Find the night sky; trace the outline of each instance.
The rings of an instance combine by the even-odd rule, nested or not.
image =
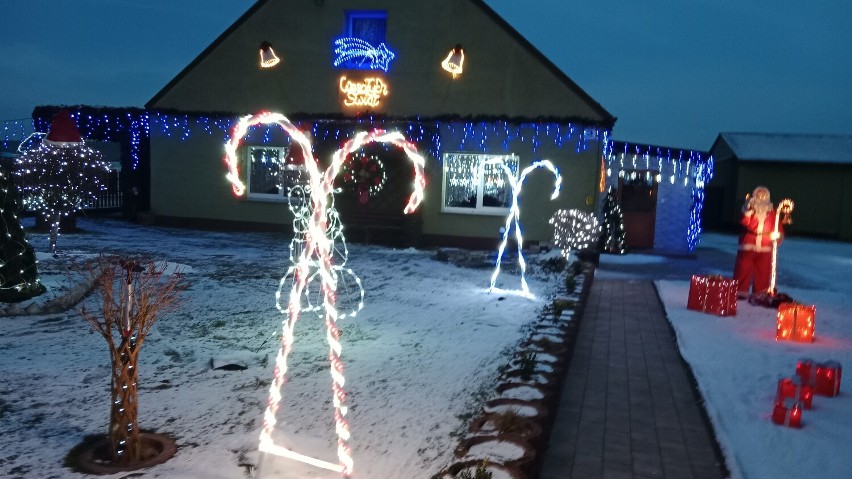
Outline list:
[[[485,0],[617,119],[614,138],[627,141],[708,150],[719,131],[852,134],[852,3],[839,1],[717,0],[597,0],[593,2],[558,0]],[[30,117],[33,106],[49,104],[80,104],[141,107],[253,4],[253,0],[73,0],[3,0],[0,13],[0,121]]]

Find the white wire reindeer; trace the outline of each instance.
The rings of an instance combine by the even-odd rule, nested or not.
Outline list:
[[[340,252],[335,246],[335,240],[343,244],[342,255],[344,264],[347,254],[338,216],[334,206],[334,180],[347,156],[367,144],[375,142],[392,144],[402,149],[413,163],[415,176],[414,189],[404,210],[406,214],[413,212],[422,201],[425,184],[424,168],[425,160],[416,152],[416,147],[397,132],[390,133],[380,130],[359,133],[334,154],[331,164],[324,171],[320,171],[308,138],[282,114],[264,112],[242,118],[234,130],[231,138],[226,145],[226,159],[229,169],[227,177],[231,182],[233,191],[238,197],[245,193],[245,186],[239,178],[237,149],[249,127],[259,124],[276,124],[283,128],[302,149],[310,183],[296,192],[305,195],[304,207],[298,210],[294,221],[295,235],[291,248],[291,259],[294,263],[280,283],[276,298],[276,306],[285,316],[282,328],[281,344],[277,356],[260,438],[259,451],[300,461],[314,466],[339,472],[345,477],[351,477],[354,463],[348,442],[350,438],[349,425],[345,417],[348,411],[347,396],[344,388],[343,364],[340,358],[342,349],[337,321],[349,315],[354,315],[363,304],[363,289],[357,276],[350,269],[342,270],[343,264],[335,265],[332,258]],[[294,341],[294,329],[301,312],[314,312],[325,320],[328,343],[335,425],[335,430],[338,437],[337,464],[310,457],[275,443],[272,436],[288,367],[287,363]],[[339,276],[345,273],[354,277],[361,294],[361,300],[355,310],[349,313],[341,313],[336,308]],[[282,293],[291,281],[290,294],[286,304],[281,300]],[[293,258],[292,251],[299,250],[298,259]],[[319,291],[310,287],[319,281]]]
[[[525,278],[526,262],[522,253],[523,240],[520,225],[520,211],[518,198],[527,175],[537,168],[545,168],[551,171],[555,178],[554,190],[550,198],[552,201],[558,197],[561,189],[562,178],[555,166],[548,160],[540,160],[535,162],[523,169],[517,178],[501,158],[492,158],[481,163],[479,168],[483,170],[486,166],[495,165],[501,167],[508,179],[512,192],[512,201],[509,214],[506,218],[505,225],[503,229],[502,241],[499,247],[496,266],[491,278],[489,291],[493,291],[501,269],[502,258],[507,245],[510,232],[513,225],[517,246],[518,262],[521,268],[521,291],[524,296],[531,296],[528,285]]]

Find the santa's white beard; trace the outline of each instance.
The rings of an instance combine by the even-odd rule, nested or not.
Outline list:
[[[762,216],[769,212],[773,209],[773,204],[769,201],[753,201],[752,208],[754,209],[755,213]]]

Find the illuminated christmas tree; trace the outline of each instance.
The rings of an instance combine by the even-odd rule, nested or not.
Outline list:
[[[626,236],[624,225],[624,218],[613,188],[609,188],[603,204],[603,216],[602,233],[598,244],[600,251],[610,253],[621,254],[625,254]]]
[[[37,268],[37,262],[33,248],[26,239],[25,234],[18,217],[19,206],[11,177],[4,169],[0,167],[0,215],[3,219],[0,223],[0,301],[7,302],[15,302],[25,300],[43,293],[47,289],[40,283]]]
[[[96,199],[97,193],[106,189],[105,182],[109,173],[109,166],[103,161],[100,153],[86,146],[71,115],[65,109],[54,115],[50,131],[38,147],[27,150],[17,159],[15,171],[24,206],[40,213],[50,226],[50,250],[55,254],[60,218],[81,209],[88,203]]]

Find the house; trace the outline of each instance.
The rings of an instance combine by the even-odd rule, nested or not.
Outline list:
[[[666,254],[687,254],[693,251],[698,242],[702,228],[702,213],[705,197],[705,186],[714,175],[714,158],[707,152],[612,140],[608,146],[602,166],[600,189],[602,193],[610,188],[615,190],[623,214],[627,250],[649,250]]]
[[[760,184],[769,188],[773,202],[789,197],[794,202],[793,223],[787,227],[788,233],[840,239],[848,241],[852,240],[852,135],[781,134],[759,133],[721,132],[714,141],[711,152],[716,159],[716,176],[707,189],[707,213],[705,217],[709,227],[728,229],[734,228],[745,196]]]
[[[601,161],[615,118],[562,72],[481,0],[434,0],[423,2],[401,2],[389,0],[260,0],[147,103],[150,138],[150,208],[158,223],[184,226],[289,229],[292,220],[287,208],[290,187],[305,180],[300,151],[279,128],[255,128],[240,145],[240,171],[249,187],[246,195],[235,199],[225,178],[224,145],[238,117],[264,110],[282,113],[310,136],[317,161],[327,162],[343,141],[360,131],[378,128],[402,132],[426,158],[427,183],[424,202],[414,218],[402,218],[403,198],[410,192],[412,171],[403,154],[391,147],[371,145],[352,159],[374,167],[361,184],[358,175],[342,176],[336,205],[351,234],[366,235],[355,227],[360,223],[388,231],[373,231],[373,238],[390,237],[397,226],[418,244],[495,247],[510,207],[511,192],[498,167],[480,167],[486,159],[500,158],[514,173],[543,158],[554,162],[565,181],[559,198],[550,200],[554,176],[545,171],[531,173],[520,199],[525,240],[547,242],[552,235],[548,220],[558,208],[595,209]],[[276,65],[262,69],[259,55],[281,59]]]

